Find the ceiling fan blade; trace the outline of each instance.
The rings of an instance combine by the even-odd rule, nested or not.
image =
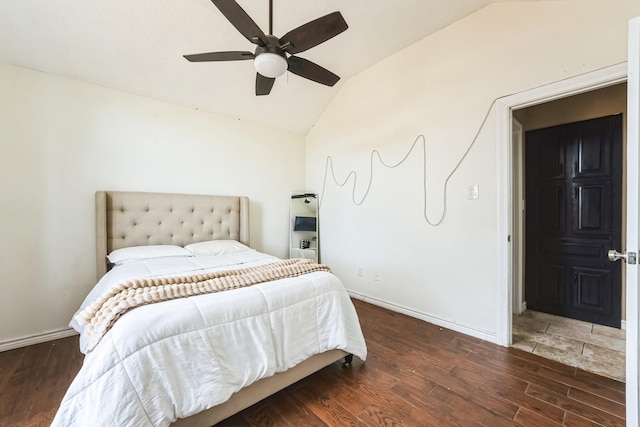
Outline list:
[[[184,58],[191,62],[225,61],[247,60],[254,59],[255,55],[253,53],[246,51],[225,51],[221,52],[213,52],[187,55],[183,55]]]
[[[213,3],[230,22],[240,33],[252,43],[262,46],[266,46],[268,43],[266,36],[263,32],[246,12],[238,4],[235,0],[212,0]]]
[[[300,76],[324,85],[333,86],[339,81],[340,77],[326,69],[310,61],[300,57],[292,56],[287,59],[288,65],[288,71]]]
[[[275,78],[269,78],[262,75],[256,72],[256,88],[255,86],[257,96],[265,95],[269,94],[275,82]]]
[[[290,54],[294,54],[302,52],[320,44],[328,40],[346,30],[348,26],[341,13],[337,11],[307,23],[297,28],[290,31],[280,38],[280,45],[285,46],[284,50]]]

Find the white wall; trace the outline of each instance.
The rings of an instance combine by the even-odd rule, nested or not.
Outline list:
[[[449,182],[447,193],[447,216],[440,227],[429,226],[423,217],[423,150],[419,144],[403,165],[389,170],[374,159],[372,187],[365,201],[358,206],[352,202],[353,176],[343,188],[335,184],[330,175],[324,182],[326,157],[331,155],[337,179],[343,181],[351,169],[358,173],[354,192],[358,203],[365,193],[370,174],[370,153],[376,148],[387,163],[398,163],[409,150],[416,136],[424,133],[427,143],[427,214],[433,222],[443,213],[444,181],[465,153],[494,99],[626,61],[627,20],[640,14],[640,3],[636,0],[585,0],[571,1],[494,3],[349,79],[307,137],[307,191],[323,192],[320,213],[323,262],[329,264],[353,293],[475,335],[495,341],[498,308],[497,233],[496,118],[492,110],[473,147]],[[480,199],[467,200],[467,187],[478,183]],[[373,280],[374,269],[381,273],[381,281]],[[364,269],[363,277],[357,274],[360,266]]]
[[[94,194],[96,190],[146,191],[250,196],[251,204],[251,244],[258,249],[284,258],[288,255],[290,194],[305,185],[304,137],[151,100],[71,80],[12,66],[0,64],[0,296],[0,343],[64,328],[95,280]]]

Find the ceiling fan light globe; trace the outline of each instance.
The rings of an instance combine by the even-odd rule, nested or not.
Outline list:
[[[265,77],[272,78],[278,77],[284,74],[288,66],[286,59],[280,55],[273,53],[265,52],[256,56],[254,60],[254,65],[257,72]]]

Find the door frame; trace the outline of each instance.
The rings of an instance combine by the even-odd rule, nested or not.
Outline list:
[[[513,301],[512,314],[521,314],[526,308],[524,301],[524,238],[525,234],[524,197],[524,132],[522,124],[512,117],[512,139],[511,143],[512,153],[511,162],[512,160],[513,194],[513,220],[512,247],[511,249],[513,258],[509,264],[512,265],[512,277]]]
[[[497,217],[498,301],[498,314],[496,334],[496,343],[507,347],[512,344],[512,324],[514,284],[513,275],[513,248],[511,242],[514,231],[513,226],[514,204],[514,175],[516,168],[513,162],[513,146],[512,135],[513,123],[512,110],[524,108],[626,82],[627,78],[627,62],[588,73],[498,99],[496,103],[497,129],[497,179],[498,183],[497,206],[498,213]]]
[[[627,223],[626,242],[627,248],[622,248],[623,251],[638,251],[640,233],[638,221],[640,208],[638,193],[640,189],[639,169],[640,165],[640,27],[640,16],[629,21],[628,54],[627,111]],[[629,425],[637,425],[640,417],[640,394],[638,377],[640,368],[640,362],[638,354],[639,332],[640,317],[638,308],[640,303],[638,290],[639,284],[639,269],[637,264],[626,263],[626,299],[627,303],[626,320],[626,420]],[[636,219],[630,222],[629,218]]]

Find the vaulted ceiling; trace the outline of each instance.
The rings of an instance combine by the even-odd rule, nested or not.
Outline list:
[[[267,124],[296,133],[307,133],[346,80],[379,61],[492,2],[485,0],[273,0],[273,33],[279,36],[307,22],[337,10],[341,12],[349,26],[345,32],[299,55],[328,69],[342,78],[334,87],[327,87],[288,73],[278,78],[269,96],[255,97],[255,70],[251,61],[191,63],[182,58],[183,54],[230,50],[253,51],[255,47],[239,33],[209,0],[17,0],[0,2],[0,62],[21,66],[187,107],[229,116],[244,121]],[[268,33],[268,0],[237,0],[238,4],[247,12],[264,32]]]

